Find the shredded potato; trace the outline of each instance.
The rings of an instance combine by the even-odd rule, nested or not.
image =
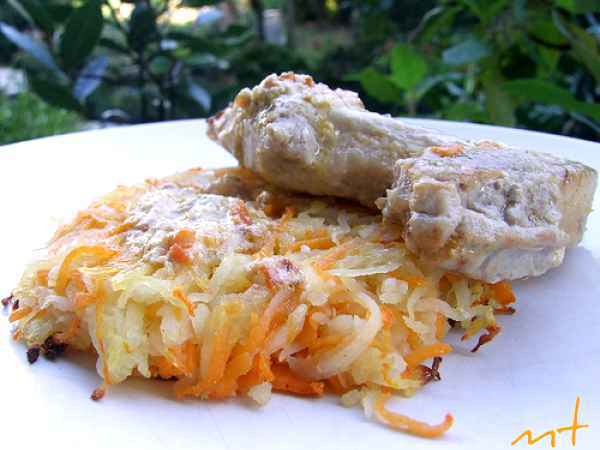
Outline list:
[[[261,405],[267,403],[273,391],[320,397],[326,390],[342,396],[344,405],[362,404],[377,419],[391,427],[425,437],[441,436],[452,424],[451,415],[434,427],[385,409],[385,402],[390,392],[410,395],[436,375],[440,357],[453,350],[443,339],[454,322],[465,330],[464,339],[480,336],[476,349],[500,331],[493,315],[515,301],[509,283],[491,285],[422,266],[399,241],[388,238],[398,234],[381,223],[381,216],[360,208],[276,193],[241,168],[213,172],[194,170],[132,188],[121,188],[95,203],[58,231],[44,253],[29,265],[12,296],[20,302],[8,319],[15,324],[14,335],[30,348],[41,347],[50,340],[98,353],[103,392],[132,375],[176,379],[175,395],[219,399],[244,394]],[[433,369],[425,365],[434,358],[438,360]]]

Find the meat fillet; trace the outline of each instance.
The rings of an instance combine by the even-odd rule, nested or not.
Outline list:
[[[566,247],[576,245],[581,239],[596,187],[596,172],[584,165],[545,154],[494,145],[488,147],[445,153],[429,149],[421,157],[397,161],[395,168],[395,182],[382,202],[385,219],[401,224],[408,248],[433,264],[491,282],[539,275],[562,262]]]
[[[315,83],[310,76],[287,73],[280,76],[270,75],[256,87],[240,91],[231,106],[209,119],[209,137],[221,144],[237,158],[241,165],[255,171],[267,181],[285,189],[319,195],[330,195],[357,200],[367,206],[374,207],[374,201],[383,195],[393,182],[393,167],[396,160],[420,155],[428,146],[464,143],[460,139],[437,135],[425,129],[406,125],[390,117],[367,111],[356,93],[339,89],[333,90],[321,83]]]
[[[597,173],[583,164],[543,154],[514,148],[488,141],[469,141],[408,125],[390,117],[367,111],[355,93],[339,89],[333,90],[308,76],[286,73],[279,76],[271,75],[254,88],[242,90],[229,107],[209,120],[209,136],[230,151],[240,163],[280,188],[320,195],[332,195],[356,200],[367,206],[381,208],[386,221],[399,224],[408,247],[424,260],[448,270],[454,270],[488,282],[539,275],[562,262],[566,248],[577,244],[581,239],[596,187]]]

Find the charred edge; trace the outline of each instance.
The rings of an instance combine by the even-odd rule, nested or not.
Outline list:
[[[477,345],[470,351],[474,353],[478,351],[481,346],[492,341],[501,331],[501,327],[498,325],[493,325],[486,328],[486,333],[482,334],[479,338]]]
[[[508,306],[505,307],[497,308],[493,311],[497,314],[508,315],[513,315],[516,311],[516,309],[512,307]]]
[[[40,354],[40,348],[36,346],[35,346],[28,349],[26,355],[27,353],[27,359],[30,364],[34,364],[38,359]]]
[[[67,344],[59,342],[52,336],[49,336],[41,347],[45,358],[51,361],[54,361],[64,353],[67,347]]]
[[[158,375],[154,378],[160,381],[177,381],[180,379],[176,376],[166,377],[163,377],[159,375]]]
[[[10,295],[2,299],[1,302],[2,306],[5,307],[12,303],[13,298],[13,294],[10,294]]]
[[[448,325],[449,323],[450,327],[454,327],[456,325],[457,321],[449,318],[447,319],[448,321]]]
[[[20,305],[19,306],[19,301],[18,299],[14,299],[12,305],[12,310],[14,311],[19,309]]]
[[[442,361],[442,357],[434,357],[433,360],[432,367],[430,368],[426,366],[421,366],[422,370],[423,370],[424,384],[434,381],[441,381],[441,376],[439,372],[439,367]]]
[[[99,401],[100,400],[104,397],[106,392],[105,388],[101,387],[99,387],[95,389],[90,396],[91,399],[95,401]]]

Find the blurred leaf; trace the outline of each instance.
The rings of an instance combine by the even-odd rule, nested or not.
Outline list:
[[[539,73],[543,73],[552,74],[556,68],[559,61],[561,55],[559,51],[548,48],[541,46],[537,46],[537,55],[540,62]]]
[[[161,54],[158,54],[152,58],[149,66],[152,73],[159,76],[165,76],[169,71],[172,64],[171,60],[167,57]]]
[[[521,102],[531,101],[548,105],[557,105],[570,112],[577,112],[588,116],[600,122],[600,105],[598,104],[584,102],[577,99],[567,90],[549,82],[537,79],[522,79],[508,81],[502,84],[502,88],[515,99]]]
[[[35,77],[29,77],[29,82],[33,91],[44,100],[51,105],[75,111],[80,111],[80,105],[67,87],[56,82],[41,78]]]
[[[503,89],[499,75],[489,71],[482,77],[482,81],[485,95],[485,108],[492,123],[505,126],[514,126],[516,122],[514,112],[514,105],[511,97]]]
[[[201,105],[206,112],[210,111],[211,103],[211,97],[207,90],[195,83],[193,81],[190,77],[187,80],[188,91],[188,95],[199,104]]]
[[[138,50],[142,49],[147,43],[155,40],[158,36],[158,31],[156,23],[155,11],[145,3],[137,3],[130,18],[128,39],[131,46]]]
[[[80,66],[91,53],[99,40],[102,31],[103,23],[100,0],[87,0],[82,6],[74,10],[67,22],[63,33],[60,40],[60,54],[65,68],[69,71]]]
[[[181,43],[194,52],[211,52],[219,55],[223,54],[227,50],[224,44],[214,39],[206,38],[179,31],[171,31],[165,34],[167,38],[175,40]]]
[[[184,0],[180,3],[183,5],[193,7],[198,7],[217,4],[221,2],[221,0]]]
[[[56,23],[64,23],[69,17],[72,13],[74,9],[73,5],[70,3],[62,3],[56,4],[53,2],[49,2],[46,0],[37,0],[40,1],[44,1],[45,7],[52,19]]]
[[[594,36],[577,26],[572,22],[568,22],[562,19],[559,14],[554,11],[553,16],[554,22],[559,30],[568,40],[572,47],[571,55],[588,69],[595,78],[597,83],[600,83],[600,54],[598,50],[598,46]]]
[[[442,54],[442,58],[445,63],[451,65],[462,65],[475,62],[488,55],[489,51],[488,47],[475,38],[469,38],[461,43],[447,49]]]
[[[537,17],[529,21],[528,26],[528,30],[530,34],[542,42],[558,46],[566,44],[567,41],[557,28],[553,21],[546,17]]]
[[[413,48],[405,44],[399,44],[392,48],[390,66],[391,64],[391,74],[390,78],[392,82],[402,89],[408,90],[412,89],[423,80],[428,70],[427,64],[424,58]]]
[[[90,60],[83,69],[75,83],[73,91],[74,96],[79,102],[83,102],[89,95],[97,89],[101,82],[101,78],[104,74],[108,65],[108,59],[105,55],[101,55]]]
[[[420,42],[430,42],[439,36],[441,30],[444,30],[450,28],[456,16],[461,9],[458,5],[453,7],[439,7],[435,14],[429,16],[422,26],[421,30],[418,34],[417,37]]]
[[[101,37],[98,42],[100,46],[104,47],[122,54],[129,54],[129,52],[128,48],[124,45],[118,42],[113,39],[106,37]]]
[[[472,101],[455,102],[447,109],[444,112],[444,118],[448,120],[461,121],[488,122],[487,118],[479,103]]]
[[[554,0],[555,5],[563,8],[570,12],[578,14],[592,12],[600,12],[600,2],[597,0]]]
[[[372,68],[368,67],[357,73],[344,78],[348,80],[359,81],[364,90],[373,98],[383,103],[390,103],[403,101],[402,92],[389,78]]]
[[[462,3],[466,4],[472,12],[474,14],[479,18],[483,26],[486,26],[493,19],[499,15],[502,10],[510,3],[510,0],[462,0]]]
[[[17,30],[11,26],[3,22],[0,22],[0,31],[5,37],[22,50],[32,56],[35,60],[54,72],[58,73],[60,70],[57,65],[45,44],[32,38],[28,35]]]
[[[424,79],[424,81],[417,86],[415,94],[416,98],[419,99],[425,95],[433,88],[437,85],[449,81],[458,81],[464,78],[461,73],[453,72],[447,72],[437,75],[429,76]]]
[[[16,10],[29,22],[49,34],[53,33],[54,27],[52,18],[49,14],[45,6],[41,4],[39,0],[7,0],[10,5]]]

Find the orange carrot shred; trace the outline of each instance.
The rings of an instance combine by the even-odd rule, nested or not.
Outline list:
[[[442,356],[447,354],[452,351],[452,347],[448,344],[444,343],[434,343],[434,344],[423,346],[416,349],[404,357],[405,361],[409,367],[414,367],[418,365],[422,362],[428,359],[438,356]]]
[[[324,383],[305,380],[293,374],[286,364],[277,364],[272,367],[272,370],[274,377],[272,384],[274,390],[292,393],[300,395],[315,396],[319,396],[323,395],[324,389]]]
[[[33,310],[32,308],[28,306],[24,306],[12,312],[9,317],[9,322],[14,322],[23,318],[30,314]]]
[[[512,290],[510,283],[503,281],[493,284],[489,285],[497,301],[502,305],[506,306],[515,302],[516,298]]]
[[[390,397],[390,393],[381,393],[373,406],[376,416],[384,423],[394,429],[399,430],[422,437],[433,438],[443,435],[453,424],[454,420],[452,414],[447,414],[442,422],[436,425],[431,425],[411,418],[401,414],[395,413],[386,409],[385,404]]]

